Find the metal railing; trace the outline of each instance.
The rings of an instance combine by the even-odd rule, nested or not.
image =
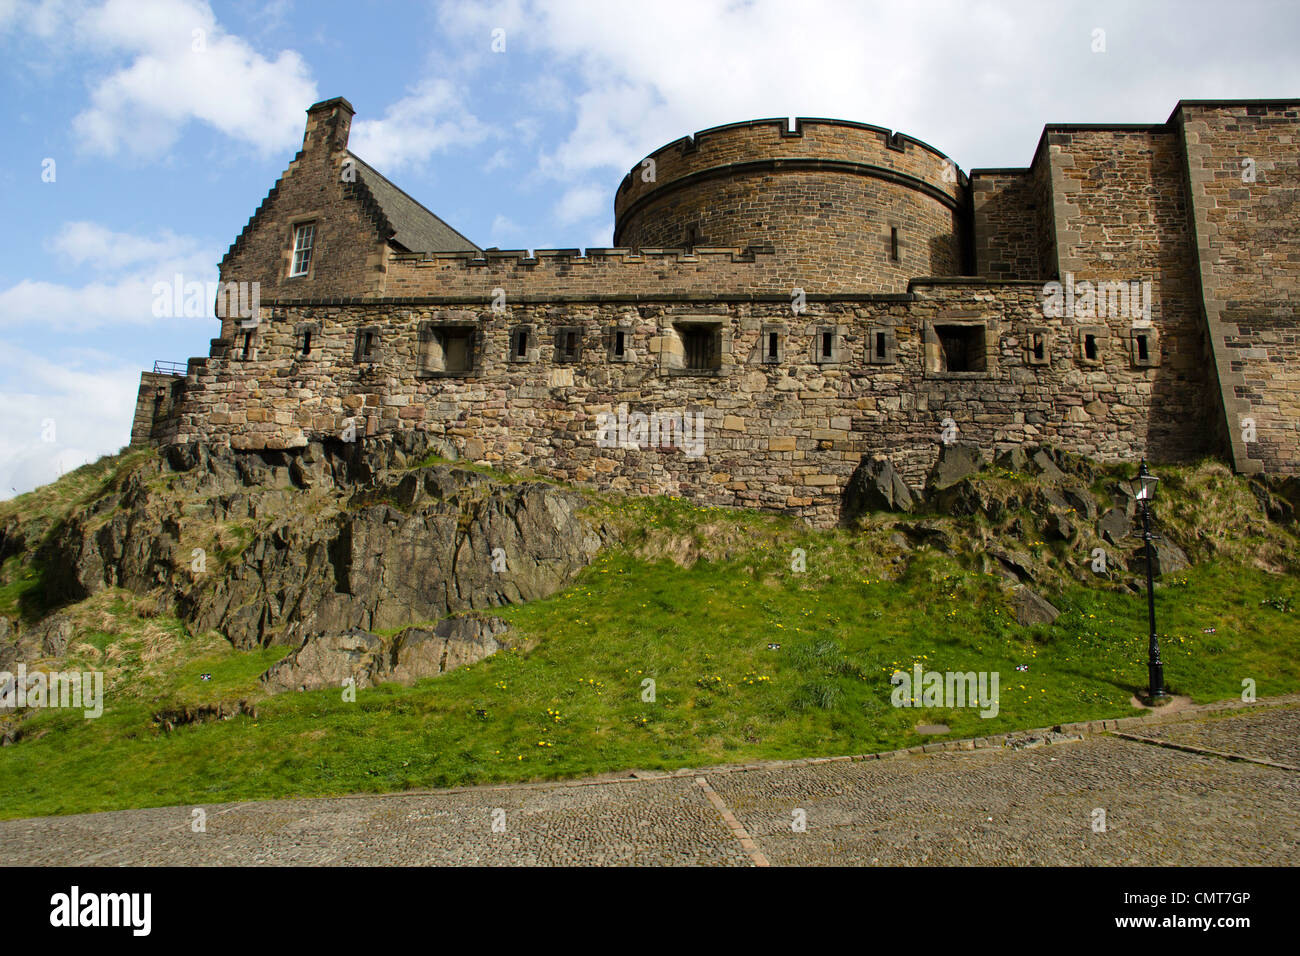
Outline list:
[[[187,374],[187,363],[180,363],[155,360],[153,368],[153,372],[157,374],[165,374],[183,376]]]

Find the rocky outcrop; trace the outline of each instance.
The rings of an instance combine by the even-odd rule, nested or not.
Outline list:
[[[982,470],[985,465],[984,454],[978,445],[963,443],[941,445],[939,456],[928,475],[926,484],[927,498],[935,492],[941,491]]]
[[[1162,539],[1151,541],[1152,577],[1159,577],[1183,571],[1191,566],[1188,556],[1179,546],[1168,540]],[[1135,552],[1133,565],[1136,572],[1144,575],[1146,568],[1146,554],[1145,547],[1141,547]]]
[[[161,593],[174,612],[201,630],[215,629],[241,648],[277,643],[299,644],[307,636],[394,628],[459,612],[539,599],[560,590],[603,546],[611,532],[582,516],[587,500],[578,491],[543,482],[503,482],[453,464],[409,465],[430,454],[428,440],[412,434],[401,441],[307,446],[296,451],[236,452],[225,446],[177,446],[52,532],[41,556],[47,574],[47,598],[56,605],[81,599],[108,586]],[[247,542],[224,553],[197,552],[191,545],[196,530],[234,524],[250,530]]]
[[[389,641],[359,629],[343,634],[308,637],[298,649],[267,670],[259,680],[269,693],[343,687],[348,682],[360,689],[387,682],[410,684],[427,677],[435,677],[493,654],[504,646],[500,640],[508,626],[498,617],[447,618],[431,630],[418,627],[405,628]]]
[[[1018,585],[1012,592],[1012,604],[1018,623],[1023,626],[1042,623],[1047,624],[1053,623],[1061,612],[1049,602],[1027,587]]]
[[[179,706],[157,711],[153,716],[153,721],[161,730],[170,731],[179,726],[231,719],[238,716],[247,716],[257,719],[257,708],[244,699],[236,702],[223,702],[193,706]]]
[[[844,492],[842,512],[844,519],[850,520],[865,512],[876,511],[888,511],[909,512],[915,509],[919,500],[896,470],[888,457],[881,455],[864,455],[849,481]]]

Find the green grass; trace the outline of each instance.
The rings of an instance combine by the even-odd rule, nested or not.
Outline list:
[[[256,696],[256,677],[288,648],[239,653],[215,636],[191,636],[171,618],[140,619],[129,596],[104,597],[98,611],[117,620],[84,641],[87,662],[113,655],[118,672],[102,719],[49,710],[32,715],[23,726],[27,739],[0,751],[0,815],[7,818],[132,807],[438,787],[884,750],[920,744],[916,723],[948,723],[953,738],[1131,714],[1130,696],[1146,682],[1146,597],[1076,585],[1049,596],[1064,613],[1053,626],[1016,626],[998,582],[931,550],[918,551],[897,581],[871,532],[812,532],[779,517],[690,506],[665,498],[627,500],[608,512],[630,528],[624,545],[603,555],[564,592],[550,599],[500,611],[512,622],[513,648],[436,680],[360,691],[351,704],[336,689],[261,700],[258,716],[159,731],[151,715],[165,706]],[[1261,697],[1300,691],[1300,616],[1288,610],[1298,596],[1297,578],[1218,558],[1199,565],[1158,589],[1157,611],[1170,690],[1200,702],[1241,696],[1243,678],[1254,679]],[[1000,713],[984,720],[976,709],[894,708],[889,674],[919,662],[926,670],[999,671]],[[806,550],[806,573],[791,572],[793,548]],[[647,679],[655,681],[655,701],[641,699]]]

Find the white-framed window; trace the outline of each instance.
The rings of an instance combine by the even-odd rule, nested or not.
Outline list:
[[[290,276],[303,276],[309,274],[314,236],[314,221],[296,225],[294,229],[294,238],[293,253]]]

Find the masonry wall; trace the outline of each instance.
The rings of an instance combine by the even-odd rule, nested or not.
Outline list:
[[[1029,170],[973,170],[971,174],[975,264],[975,274],[995,279],[1035,279],[1043,277],[1043,267],[1040,259],[1041,211],[1034,179]]]
[[[1188,445],[1210,455],[1221,450],[1220,435],[1206,425],[1206,412],[1216,404],[1212,365],[1197,292],[1195,247],[1180,143],[1175,129],[1165,126],[1138,129],[1114,128],[1047,127],[1045,138],[1051,180],[1057,268],[1063,281],[1068,274],[1076,281],[1152,282],[1150,316],[1113,314],[1075,319],[1074,326],[1099,325],[1113,340],[1132,348],[1134,333],[1155,331],[1161,362],[1149,383],[1151,391],[1149,428],[1158,445]]]
[[[174,414],[173,400],[178,397],[185,380],[175,375],[144,372],[141,376],[133,418],[130,441],[131,447],[148,446],[168,430]]]
[[[808,313],[793,316],[787,300],[660,302],[553,301],[514,306],[505,314],[442,303],[346,305],[273,303],[260,329],[255,362],[217,358],[195,363],[172,440],[228,441],[238,448],[283,448],[354,431],[358,439],[402,429],[420,429],[449,440],[466,459],[639,493],[688,494],[702,503],[783,509],[824,525],[836,521],[841,491],[864,452],[887,452],[915,485],[936,458],[945,419],[952,419],[962,440],[996,445],[1047,441],[1104,459],[1184,460],[1200,451],[1189,432],[1153,432],[1149,425],[1161,369],[1132,368],[1127,350],[1111,342],[1097,367],[1080,368],[1071,329],[1043,321],[1041,283],[917,285],[912,296],[869,296],[809,303]],[[626,404],[630,412],[704,414],[704,453],[694,458],[681,448],[603,448],[597,441],[597,416]],[[987,328],[990,364],[987,373],[938,373],[926,358],[935,323],[979,322]],[[466,323],[476,330],[477,365],[471,374],[445,376],[422,374],[421,322],[444,328]],[[724,344],[719,371],[703,375],[682,372],[679,326],[690,322],[718,323]],[[580,328],[583,352],[576,363],[559,360],[556,332]],[[1047,330],[1049,365],[1030,366],[1026,349],[1030,329]],[[356,335],[364,327],[379,334],[375,362],[356,363]],[[536,344],[522,362],[511,359],[511,333],[526,324]],[[889,333],[893,361],[874,365],[868,355],[876,330]],[[823,329],[836,335],[836,361],[817,365],[814,350]],[[1200,392],[1190,391],[1164,397],[1180,415],[1195,416]],[[773,329],[782,337],[781,362],[764,365],[761,345]],[[298,355],[299,333],[307,323],[318,328],[311,358]],[[626,331],[627,360],[611,358],[612,333]]]
[[[1203,293],[1206,325],[1218,374],[1219,390],[1235,467],[1244,472],[1297,473],[1300,469],[1300,290],[1300,166],[1297,162],[1297,146],[1300,142],[1300,111],[1293,102],[1230,105],[1184,103],[1174,117],[1188,157],[1187,177],[1198,258],[1197,278]]]
[[[645,161],[654,163],[652,179],[645,165],[635,167],[620,186],[616,199],[615,244],[634,248],[735,247],[771,243],[791,274],[814,277],[819,284],[862,291],[904,291],[911,276],[964,274],[963,245],[967,231],[965,178],[944,155],[917,140],[870,125],[802,118],[792,130],[785,119],[753,121],[706,130],[657,150]],[[893,258],[891,230],[898,230],[898,259]]]

